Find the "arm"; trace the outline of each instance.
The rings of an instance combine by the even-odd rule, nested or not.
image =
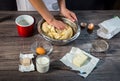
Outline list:
[[[48,10],[42,0],[29,0],[31,3],[35,8],[41,15],[49,24],[54,18]]]
[[[65,0],[58,0],[58,2],[61,14],[67,18],[68,18],[73,21],[77,21],[77,17],[76,17],[75,13],[74,13],[66,8]]]
[[[64,23],[55,19],[53,15],[49,12],[44,3],[42,0],[29,0],[34,7],[39,13],[39,15],[40,13],[42,17],[50,24],[54,26],[59,29],[64,29],[65,25]]]

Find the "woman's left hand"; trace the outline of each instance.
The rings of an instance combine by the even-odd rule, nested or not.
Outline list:
[[[75,21],[77,21],[77,18],[74,12],[71,11],[66,8],[65,8],[61,10],[61,14],[67,18],[74,22]]]

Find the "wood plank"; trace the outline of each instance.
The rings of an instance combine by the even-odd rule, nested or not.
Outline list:
[[[48,73],[42,74],[38,73],[36,70],[33,72],[23,73],[18,71],[19,59],[19,55],[20,51],[23,46],[24,45],[28,47],[30,47],[33,42],[35,41],[35,37],[38,33],[36,29],[37,27],[35,24],[35,28],[33,36],[25,38],[19,37],[17,31],[15,23],[15,18],[20,15],[24,14],[28,14],[33,16],[36,20],[36,25],[41,18],[41,16],[37,13],[39,12],[27,12],[7,11],[0,11],[0,16],[7,15],[11,15],[12,18],[9,19],[2,22],[0,22],[0,81],[119,81],[120,77],[120,54],[120,42],[119,44],[120,37],[120,33],[116,35],[111,39],[109,40],[105,40],[109,43],[110,47],[107,51],[102,53],[90,52],[93,56],[97,57],[101,60],[100,61],[97,66],[87,78],[85,78],[85,79],[78,75],[72,72],[64,70],[60,70],[50,69]],[[88,33],[86,29],[82,29],[79,37],[74,41],[64,46],[57,46],[53,45],[54,48],[51,54],[50,53],[51,64],[54,60],[58,60],[63,57],[66,53],[70,51],[70,49],[74,46],[83,49],[83,45],[90,43],[94,40],[101,39],[101,38],[96,35],[96,30],[99,28],[97,24],[107,19],[109,19],[115,16],[120,16],[120,11],[118,10],[100,11],[101,10],[97,10],[89,11],[74,11],[78,17],[79,23],[81,22],[94,23],[95,25],[95,30],[90,34]],[[57,12],[50,12],[55,15],[59,13]],[[32,60],[35,61],[35,59]]]

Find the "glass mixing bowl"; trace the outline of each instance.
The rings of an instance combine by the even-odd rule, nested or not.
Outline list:
[[[51,54],[52,50],[53,52],[53,48],[52,44],[44,39],[39,35],[35,36],[35,42],[31,45],[31,49],[34,54],[37,55],[41,55],[36,53],[36,48],[41,47],[45,49],[46,53],[43,55],[47,55]]]

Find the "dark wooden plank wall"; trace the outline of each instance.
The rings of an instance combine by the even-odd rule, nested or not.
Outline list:
[[[17,7],[16,0],[0,0],[0,11],[16,11],[17,9]],[[107,10],[111,10],[116,9],[114,10],[118,9],[119,11],[120,8],[119,3],[120,5],[120,1],[118,0],[105,0],[105,8],[102,8],[106,10],[107,8]],[[101,7],[100,9],[102,9]],[[89,8],[88,7],[88,9],[89,9]],[[93,9],[94,9],[94,8],[93,7]]]
[[[12,11],[16,11],[17,9],[16,0],[0,0],[0,11],[9,11],[7,10]]]

